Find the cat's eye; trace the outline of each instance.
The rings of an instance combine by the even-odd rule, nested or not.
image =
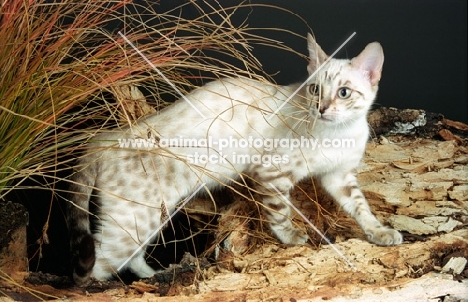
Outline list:
[[[310,86],[309,84],[309,92],[313,95],[317,95],[317,97],[320,93],[320,85],[315,84],[311,84]]]
[[[346,99],[350,97],[352,92],[351,88],[343,87],[338,90],[338,96],[343,99]]]

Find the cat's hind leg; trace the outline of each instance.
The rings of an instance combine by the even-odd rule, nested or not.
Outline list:
[[[92,277],[98,280],[107,280],[111,279],[113,275],[117,275],[119,273],[118,269],[123,263],[128,262],[124,267],[124,268],[129,270],[136,275],[141,278],[148,278],[153,276],[157,272],[147,264],[144,257],[145,253],[141,252],[137,254],[131,259],[129,259],[131,252],[130,249],[127,253],[129,256],[125,258],[126,257],[112,258],[112,259],[101,257],[98,252],[98,257],[92,273]]]
[[[369,241],[379,245],[387,246],[401,244],[403,240],[402,235],[396,230],[383,226],[372,213],[368,204],[363,194],[359,188],[357,182],[355,175],[351,172],[346,173],[332,173],[326,174],[321,177],[322,185],[330,194],[343,208],[343,209],[353,217],[363,230]]]
[[[129,270],[136,275],[141,278],[148,278],[154,276],[157,272],[147,264],[145,259],[144,256],[145,252],[142,252],[138,254],[130,261],[129,268]]]
[[[100,227],[94,235],[96,242],[96,261],[93,271],[93,277],[98,280],[107,280],[127,269],[141,278],[145,278],[153,276],[156,272],[146,262],[144,257],[146,252],[147,245],[154,231],[150,226],[157,225],[157,221],[153,223],[147,217],[158,217],[149,208],[142,206],[124,207],[126,200],[119,200],[120,207],[113,207],[106,206],[104,211],[107,215],[101,215],[100,223]],[[125,210],[120,209],[125,208]]]

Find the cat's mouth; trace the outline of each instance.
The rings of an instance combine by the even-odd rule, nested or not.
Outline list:
[[[327,122],[334,122],[336,120],[336,116],[333,116],[320,114],[319,116],[319,120]]]
[[[334,116],[325,115],[321,114],[315,114],[315,119],[319,121],[326,122],[334,122],[336,119],[336,117]]]

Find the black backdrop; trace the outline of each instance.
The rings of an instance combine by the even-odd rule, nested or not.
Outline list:
[[[303,18],[313,30],[318,42],[328,54],[332,53],[355,31],[356,36],[335,56],[341,58],[356,56],[369,42],[378,41],[383,45],[385,56],[384,70],[376,106],[421,109],[444,114],[448,118],[468,123],[467,77],[467,0],[412,0],[408,1],[398,0],[335,0],[331,1],[319,0],[250,0],[250,4],[264,4],[280,6]],[[305,60],[293,54],[256,45],[254,52],[262,63],[265,70],[270,73],[278,73],[274,78],[280,85],[306,79]],[[277,9],[261,7],[255,7],[250,11],[240,11],[232,17],[234,24],[239,23],[248,16],[249,27],[275,27],[290,30],[305,36],[309,28],[294,15]],[[305,41],[289,34],[269,31],[264,34],[278,39],[302,54],[307,54]],[[157,9],[161,11],[188,2],[180,0],[161,0]],[[213,1],[208,0],[211,5],[228,7],[242,2],[238,0]],[[184,17],[198,16],[199,12],[191,5],[182,8]]]

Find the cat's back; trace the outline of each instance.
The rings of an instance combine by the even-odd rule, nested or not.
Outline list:
[[[222,78],[208,83],[195,89],[191,92],[163,110],[159,113],[153,114],[147,117],[145,121],[152,121],[158,124],[167,124],[167,119],[179,116],[192,121],[202,121],[228,118],[234,111],[245,110],[249,108],[262,109],[266,109],[265,104],[277,94],[278,90],[277,86],[266,81],[260,81],[248,78],[240,77],[235,78]]]
[[[198,138],[213,134],[216,135],[217,129],[224,131],[223,135],[230,135],[230,130],[240,130],[251,123],[256,123],[258,127],[263,128],[262,122],[266,112],[273,112],[282,102],[278,95],[279,87],[271,83],[245,78],[222,78],[197,88],[160,112],[152,114],[142,119],[131,129],[127,128],[124,132],[140,133],[137,135],[145,135],[149,131],[153,131],[164,137],[171,137],[178,136]]]

